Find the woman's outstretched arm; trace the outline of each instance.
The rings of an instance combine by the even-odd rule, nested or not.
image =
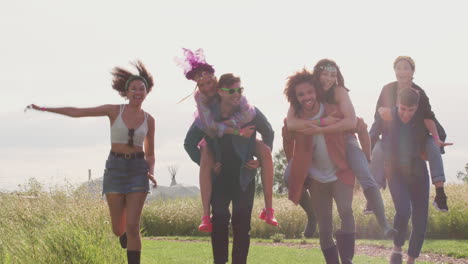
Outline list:
[[[85,117],[106,116],[110,116],[110,114],[114,108],[119,107],[116,105],[103,105],[96,107],[87,108],[65,107],[41,107],[31,103],[30,107],[36,110],[41,111],[55,113],[75,118],[80,117]]]

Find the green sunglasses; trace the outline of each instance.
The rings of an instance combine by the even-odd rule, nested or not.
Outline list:
[[[227,92],[231,95],[235,93],[236,92],[240,93],[238,94],[242,94],[242,93],[244,89],[243,87],[238,87],[240,88],[230,88],[232,89],[224,88],[219,88],[224,91],[229,91]]]

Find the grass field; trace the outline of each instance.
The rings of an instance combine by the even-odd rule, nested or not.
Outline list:
[[[166,237],[170,240],[152,240],[144,239],[143,244],[142,263],[146,264],[179,263],[207,264],[212,262],[212,257],[211,246],[208,240],[192,237]],[[285,242],[293,244],[297,242],[297,246],[257,245],[259,239],[253,239],[249,254],[248,261],[249,264],[262,264],[266,263],[279,264],[292,263],[296,264],[307,263],[325,263],[321,251],[317,248],[299,248],[299,240],[286,240]],[[439,247],[442,252],[451,252],[450,247],[455,246],[466,252],[468,248],[466,241],[455,241],[450,243],[438,240],[439,241],[428,241],[434,248]],[[379,264],[388,263],[387,257],[373,257],[358,255],[354,259],[354,264],[365,263]],[[385,245],[389,243],[378,241],[359,241],[360,244],[380,244]],[[307,243],[318,243],[318,240],[311,239]],[[438,263],[436,262],[418,261],[418,263]],[[259,240],[264,242],[266,240]]]
[[[434,253],[449,256],[454,258],[467,259],[468,264],[468,240],[437,240],[427,239],[424,243],[422,253]],[[392,240],[376,240],[356,239],[356,245],[372,245],[390,248],[393,246]],[[319,248],[319,241],[316,237],[311,239],[284,239],[283,243],[288,245],[299,246],[305,244],[311,244]],[[210,243],[210,237],[183,237],[161,237],[161,239],[172,241],[184,241],[203,242]],[[251,238],[251,244],[273,244],[271,239]],[[406,243],[404,248],[408,247]],[[146,238],[147,240],[152,238]]]
[[[200,243],[192,243],[172,241],[164,241],[144,240],[142,264],[164,264],[173,263],[210,264],[213,262],[212,257],[211,246],[208,242]],[[251,245],[248,260],[248,264],[266,264],[264,263],[279,264],[292,263],[297,264],[324,263],[321,251],[317,249],[312,250],[295,248],[280,246]],[[376,258],[361,256],[355,257],[355,263],[374,263],[372,264],[388,263],[384,258]]]

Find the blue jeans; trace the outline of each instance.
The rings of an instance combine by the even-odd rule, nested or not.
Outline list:
[[[438,182],[440,181],[445,182],[444,166],[441,154],[440,149],[432,138],[428,137],[426,141],[426,146],[425,146],[427,158],[429,162],[432,183]],[[385,173],[383,168],[384,160],[383,149],[381,139],[375,145],[372,151],[372,159],[369,167],[371,173],[380,187],[385,189],[386,185]]]
[[[414,174],[409,176],[414,180],[410,181],[402,175],[396,171],[388,178],[388,183],[390,191],[395,208],[394,227],[398,232],[394,237],[394,245],[400,247],[404,245],[405,239],[408,229],[408,225],[410,217],[412,222],[412,230],[409,242],[408,255],[417,259],[419,255],[424,241],[427,223],[428,213],[429,191],[429,178],[425,161],[418,159],[413,166],[420,166],[418,171],[423,175],[418,175]]]
[[[382,141],[378,140],[375,145],[372,151],[372,158],[370,163],[369,168],[376,181],[381,188],[385,189],[386,187],[386,181],[384,169],[384,154],[383,150]]]
[[[350,167],[353,173],[358,180],[364,190],[369,188],[374,187],[378,188],[379,186],[374,178],[371,173],[367,159],[364,153],[360,147],[355,136],[352,134],[346,134],[346,148],[347,160]]]
[[[426,141],[426,146],[425,146],[427,158],[429,162],[430,169],[431,175],[431,179],[433,184],[440,181],[445,182],[446,180],[444,171],[444,167],[440,148],[431,137],[428,137]]]

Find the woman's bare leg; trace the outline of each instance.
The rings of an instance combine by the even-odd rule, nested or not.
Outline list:
[[[126,200],[124,194],[116,193],[107,193],[106,196],[107,201],[110,212],[112,228],[114,234],[119,237],[124,234],[126,226]]]
[[[257,139],[256,144],[255,152],[255,156],[260,160],[261,166],[261,178],[263,187],[265,206],[265,208],[272,208],[273,177],[273,162],[270,148],[262,141]]]
[[[129,251],[140,251],[141,249],[140,221],[142,210],[148,193],[137,192],[133,192],[135,193],[130,193],[126,195],[126,206],[127,214],[126,221],[127,219],[126,230],[128,240],[127,249]]]
[[[200,190],[202,202],[203,212],[203,216],[210,216],[210,206],[212,187],[212,180],[211,178],[215,162],[213,154],[205,142],[204,144],[200,144],[201,157],[200,164],[200,174],[199,178]]]

